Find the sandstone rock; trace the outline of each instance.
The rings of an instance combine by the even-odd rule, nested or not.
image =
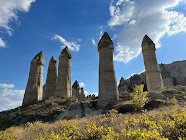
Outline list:
[[[59,58],[58,75],[56,87],[56,96],[63,98],[68,98],[72,96],[72,92],[71,79],[71,64],[72,56],[68,48],[69,47],[65,47],[61,53],[61,54]]]
[[[45,65],[45,61],[43,52],[42,51],[36,55],[31,62],[30,70],[29,75],[29,76],[26,89],[25,92],[23,100],[23,105],[35,102],[41,100],[42,100],[43,90],[43,69]]]
[[[105,32],[98,44],[99,60],[99,86],[98,105],[101,107],[107,106],[105,105],[109,104],[107,103],[112,104],[118,100],[119,96],[117,84],[115,72],[114,68],[113,57],[114,46],[112,41],[108,34],[108,33]]]
[[[72,96],[76,97],[79,101],[80,99],[81,90],[78,82],[77,80],[76,80],[73,85],[72,88]]]
[[[155,52],[156,50],[155,45],[151,39],[146,35],[145,35],[142,42],[142,50],[144,61],[144,63],[146,71],[146,76],[147,88],[149,91],[152,90],[158,90],[163,88],[163,82],[162,78],[157,61]]]
[[[55,95],[56,88],[57,76],[57,61],[52,55],[52,58],[50,60],[48,70],[46,82],[45,86],[43,90],[43,99],[45,99]]]
[[[118,88],[119,92],[124,91],[128,91],[128,89],[129,91],[128,86],[123,77],[122,77],[119,84]]]
[[[80,101],[84,100],[85,98],[84,90],[85,89],[81,88]]]

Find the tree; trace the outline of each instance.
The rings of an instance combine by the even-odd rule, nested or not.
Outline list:
[[[141,85],[137,85],[132,89],[135,90],[131,93],[132,99],[133,104],[135,109],[139,111],[143,110],[142,109],[145,105],[146,102],[147,104],[148,97],[145,96],[149,93],[147,91],[143,92],[144,86],[142,83]]]

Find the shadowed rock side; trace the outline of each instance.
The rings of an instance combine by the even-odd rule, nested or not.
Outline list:
[[[84,90],[85,89],[81,88],[80,101],[84,100],[85,98]]]
[[[57,61],[52,55],[52,58],[50,60],[48,70],[46,82],[45,86],[43,88],[43,99],[45,99],[55,95],[56,88],[57,76]]]
[[[72,96],[72,92],[71,79],[71,64],[72,56],[68,48],[69,47],[65,47],[61,53],[60,57],[59,58],[58,75],[57,83],[56,88],[56,96],[63,98],[67,98]]]
[[[31,63],[30,69],[29,76],[26,89],[25,92],[23,100],[23,105],[27,104],[41,100],[42,100],[43,90],[43,69],[45,65],[45,61],[43,52],[42,51],[36,55],[31,62]]]
[[[114,68],[113,57],[114,46],[112,41],[109,35],[105,32],[98,44],[99,60],[99,87],[98,104],[101,108],[102,107],[106,106],[107,104],[111,104],[117,101],[119,97],[117,84],[115,72]]]
[[[156,50],[155,45],[151,39],[146,35],[145,35],[142,42],[142,50],[144,61],[145,68],[146,72],[146,76],[147,88],[150,92],[150,90],[155,90],[162,89],[163,87],[163,82],[162,78],[157,61],[155,52]]]
[[[76,80],[73,85],[72,88],[72,96],[76,97],[79,101],[80,97],[81,92],[79,84],[77,80]]]

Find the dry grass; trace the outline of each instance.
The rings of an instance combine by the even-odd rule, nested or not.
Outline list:
[[[180,106],[176,105],[178,106],[166,107],[141,113],[133,114],[118,114],[116,110],[111,110],[108,114],[90,117],[91,116],[87,116],[83,118],[79,118],[70,120],[60,120],[53,123],[43,123],[39,122],[31,123],[17,127],[12,127],[4,131],[0,131],[0,139],[5,140],[13,139],[24,140],[34,140],[36,139],[41,140],[45,140],[52,139],[50,140],[73,139],[113,139],[113,140],[117,139],[121,140],[126,139],[126,140],[139,139],[143,139],[147,140],[152,139],[152,140],[157,139],[185,139],[186,135],[186,106]]]

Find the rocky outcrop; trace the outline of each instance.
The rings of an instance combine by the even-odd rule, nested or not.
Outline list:
[[[164,87],[169,87],[183,85],[181,86],[186,86],[186,60],[182,61],[176,61],[170,64],[159,64],[159,66],[163,81],[164,85]],[[146,84],[145,72],[142,73],[138,75],[131,76],[130,78],[125,80],[126,83],[131,92],[132,90],[134,85]],[[133,78],[137,76],[139,78]],[[135,79],[140,79],[141,77],[141,80],[137,80]],[[122,89],[121,87],[120,85],[120,89]],[[130,87],[128,86],[131,85]],[[125,90],[120,90],[123,91]],[[133,84],[134,83],[136,84]]]
[[[118,89],[117,84],[115,72],[114,68],[113,57],[114,46],[112,41],[109,35],[105,32],[98,44],[99,60],[99,87],[98,104],[101,108],[102,107],[106,106],[108,103],[111,104],[117,101],[119,97]]]
[[[56,93],[55,93],[57,97],[66,98],[68,98],[72,96],[72,92],[71,79],[71,64],[72,56],[68,48],[69,47],[65,47],[61,53],[60,57],[59,58],[58,75],[57,83],[56,88]]]
[[[23,100],[23,105],[35,102],[41,100],[42,100],[43,90],[43,69],[45,65],[45,61],[43,52],[42,51],[39,53],[32,59],[30,69],[29,76],[25,92]]]
[[[163,82],[162,78],[157,61],[155,52],[156,50],[154,42],[146,35],[145,35],[142,42],[142,50],[144,61],[145,68],[146,72],[146,78],[147,88],[149,91],[152,90],[158,90],[163,88]]]

